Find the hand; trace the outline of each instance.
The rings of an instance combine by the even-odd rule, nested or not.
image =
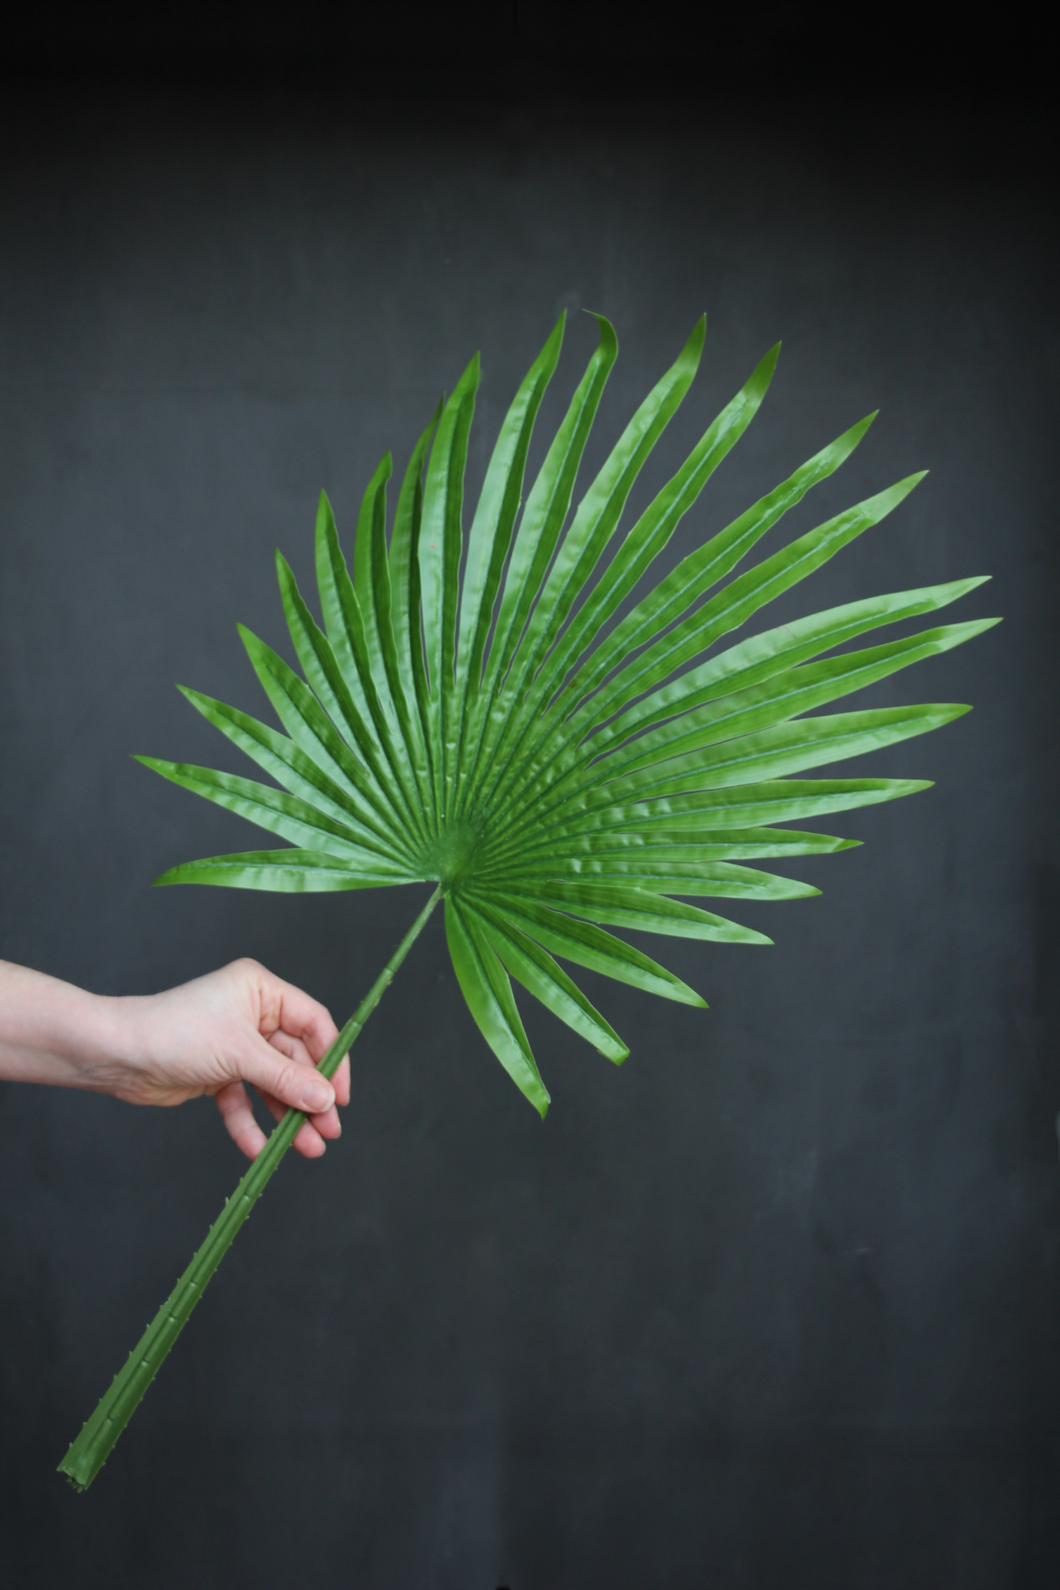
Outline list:
[[[304,1110],[309,1116],[294,1138],[294,1146],[309,1159],[325,1152],[325,1139],[337,1139],[341,1131],[336,1104],[347,1105],[350,1094],[349,1056],[343,1059],[332,1084],[313,1071],[339,1033],[328,1011],[304,992],[278,978],[252,959],[241,959],[219,970],[161,994],[115,1002],[126,1007],[136,1039],[131,1054],[107,1090],[132,1103],[174,1105],[203,1094],[213,1095],[231,1138],[253,1160],[267,1140],[254,1118],[244,1083],[252,1083],[277,1121],[288,1107]]]
[[[277,1120],[288,1106],[308,1113],[293,1142],[305,1157],[317,1158],[341,1131],[336,1105],[349,1103],[349,1059],[344,1058],[331,1084],[313,1071],[339,1033],[327,1010],[305,993],[276,977],[253,960],[243,959],[182,986],[148,997],[102,998],[28,969],[0,962],[0,1077],[94,1089],[136,1104],[174,1105],[204,1094],[214,1097],[231,1138],[253,1160],[267,1140],[255,1121],[243,1083],[254,1085]]]

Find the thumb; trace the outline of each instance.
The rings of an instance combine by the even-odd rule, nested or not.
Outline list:
[[[258,1038],[238,1063],[238,1075],[264,1093],[270,1094],[286,1106],[316,1115],[330,1109],[335,1101],[335,1093],[330,1083],[313,1068],[286,1058],[262,1038]]]

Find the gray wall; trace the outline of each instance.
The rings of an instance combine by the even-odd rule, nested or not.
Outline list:
[[[53,1468],[241,1172],[212,1104],[153,1114],[101,1098],[10,1086],[0,1089],[0,1561],[17,1587],[308,1585],[404,1590],[1051,1586],[1058,1582],[1060,1062],[1057,1051],[1055,244],[1040,189],[1041,127],[1017,110],[840,100],[752,114],[745,102],[367,101],[329,81],[323,88],[31,85],[5,102],[0,217],[1,954],[110,994],[155,990],[249,953],[347,1014],[416,910],[420,890],[302,899],[148,886],[173,861],[254,844],[255,830],[149,775],[131,751],[238,767],[172,686],[179,680],[258,712],[263,704],[233,628],[238,618],[283,648],[273,547],[308,578],[315,496],[324,484],[348,530],[369,472],[388,446],[401,466],[423,422],[477,347],[485,369],[468,473],[474,491],[507,400],[562,307],[606,311],[623,344],[583,478],[706,307],[704,369],[638,491],[643,503],[775,339],[786,344],[768,403],[676,538],[676,558],[871,408],[881,415],[853,461],[785,526],[792,534],[919,467],[932,472],[908,504],[781,605],[785,613],[969,574],[994,574],[953,616],[1006,615],[1000,630],[855,702],[971,701],[976,712],[859,769],[937,781],[915,799],[828,822],[865,847],[790,868],[824,888],[821,899],[745,909],[774,950],[648,943],[711,1001],[702,1013],[584,978],[634,1052],[619,1072],[534,1007],[525,1018],[555,1103],[544,1126],[498,1068],[462,1004],[436,917],[357,1047],[344,1137],[320,1165],[287,1161],[93,1490],[75,1497]],[[577,314],[538,437],[546,436],[594,340]]]

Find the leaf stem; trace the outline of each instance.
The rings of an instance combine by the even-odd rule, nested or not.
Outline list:
[[[292,1142],[306,1115],[290,1109],[274,1128],[266,1144],[238,1184],[204,1242],[147,1329],[58,1467],[78,1491],[86,1490],[105,1461],[161,1365],[219,1263]],[[355,1012],[319,1064],[318,1070],[330,1080],[384,993],[442,895],[440,886],[412,924]]]

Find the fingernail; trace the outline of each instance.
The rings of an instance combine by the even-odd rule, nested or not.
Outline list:
[[[320,1113],[329,1108],[333,1102],[333,1091],[327,1083],[321,1080],[316,1080],[307,1083],[303,1091],[302,1100],[302,1108],[311,1113]]]

